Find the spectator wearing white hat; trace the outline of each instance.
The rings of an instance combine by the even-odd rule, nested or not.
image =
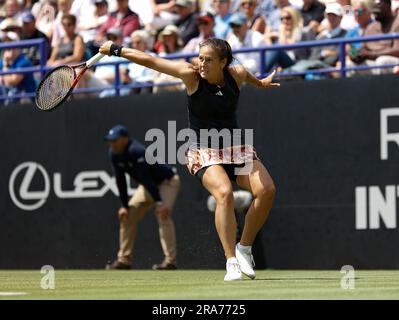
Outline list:
[[[331,46],[312,47],[309,59],[304,59],[299,61],[287,70],[301,72],[310,69],[318,69],[335,67],[339,59],[340,49],[338,45],[329,45]],[[316,40],[322,40],[342,38],[346,35],[346,30],[342,29],[340,26],[343,14],[342,6],[337,3],[331,3],[326,6],[325,14],[328,21],[328,28],[317,35]]]
[[[325,15],[328,22],[327,29],[321,32],[316,38],[316,40],[332,39],[337,38],[341,38],[345,36],[347,31],[341,27],[341,23],[344,13],[342,6],[339,3],[336,2],[327,4],[325,11]],[[339,46],[329,46],[325,47],[318,47],[312,48],[311,57],[309,58],[320,60],[326,63],[331,66],[335,66],[335,65],[339,58]]]
[[[18,34],[18,36],[21,36],[22,34],[22,23],[20,19],[11,18],[7,18],[0,22],[0,30],[3,32],[14,32]]]
[[[334,3],[335,3],[341,6],[342,10],[341,28],[346,30],[348,31],[356,27],[357,25],[353,8],[351,4],[351,0],[338,0],[335,2],[329,2],[329,4]],[[326,16],[323,21],[321,23],[318,30],[320,32],[327,28],[328,28],[328,22]]]
[[[180,31],[178,27],[174,25],[168,25],[159,33],[158,38],[157,52],[160,56],[164,56],[168,54],[177,53],[181,51],[183,47],[183,42],[180,35]]]

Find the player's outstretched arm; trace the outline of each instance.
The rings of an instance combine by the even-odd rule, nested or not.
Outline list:
[[[262,79],[259,79],[257,78],[248,71],[247,72],[245,81],[259,88],[275,88],[280,87],[280,84],[278,83],[273,83],[272,80],[276,73],[276,70],[274,70],[271,74],[266,77]]]
[[[276,88],[280,86],[280,84],[278,83],[273,83],[272,80],[276,73],[275,69],[271,74],[266,77],[262,79],[259,79],[256,77],[243,66],[241,65],[235,65],[229,68],[240,86],[244,83],[248,83],[258,88]]]
[[[191,64],[185,61],[177,61],[169,60],[147,54],[141,51],[129,48],[123,48],[121,51],[120,56],[129,60],[135,63],[149,68],[181,79],[186,85],[196,80],[197,74],[197,68]],[[103,54],[110,55],[110,50],[113,43],[112,41],[108,41],[102,45],[99,51]]]

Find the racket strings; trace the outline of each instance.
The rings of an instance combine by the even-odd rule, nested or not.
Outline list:
[[[75,77],[75,74],[73,69],[67,66],[54,70],[42,83],[38,90],[36,97],[36,101],[39,108],[43,110],[49,110],[57,106],[68,94],[71,88],[71,85]]]

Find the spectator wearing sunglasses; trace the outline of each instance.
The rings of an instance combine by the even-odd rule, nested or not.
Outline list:
[[[266,32],[270,34],[273,33],[274,35],[274,40],[277,40],[278,36],[278,31],[280,26],[281,20],[280,21],[281,15],[281,10],[285,7],[287,7],[291,5],[289,0],[275,0],[277,7],[270,12],[266,20],[267,22],[265,33]]]
[[[283,44],[292,44],[301,41],[303,32],[303,21],[300,12],[292,7],[288,6],[281,9],[280,17],[281,23],[278,32],[278,36],[276,40],[274,37],[274,33],[265,33],[265,42],[270,45],[274,43]],[[275,66],[279,66],[283,68],[287,68],[294,65],[295,61],[297,58],[294,50],[274,50],[266,52],[266,72],[271,71]]]
[[[368,27],[373,24],[380,24],[374,20],[372,16],[372,11],[373,2],[370,0],[358,0],[353,3],[353,8],[354,14],[357,24],[357,26],[348,31],[345,38],[350,38],[363,37]],[[346,44],[346,53],[349,58],[355,58],[362,45],[361,41],[356,43]]]
[[[380,66],[394,64],[399,64],[399,39],[394,39],[392,40],[383,40],[363,43],[361,47],[358,51],[355,57],[351,59],[358,64],[365,64],[371,66]],[[376,0],[372,8],[372,10],[378,23],[369,24],[364,32],[364,36],[379,35],[379,34],[398,33],[399,31],[399,17],[392,15],[391,0]],[[371,73],[375,74],[388,73],[393,70],[390,68],[380,68],[378,69],[373,69]]]

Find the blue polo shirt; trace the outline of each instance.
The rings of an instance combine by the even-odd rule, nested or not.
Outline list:
[[[20,93],[24,92],[29,93],[35,92],[36,86],[35,79],[34,81],[33,73],[24,73],[23,76],[24,76],[22,81],[16,86],[15,87],[18,91],[14,93]],[[12,63],[9,68],[10,69],[19,69],[33,66],[32,62],[23,54],[21,53]],[[3,67],[3,62],[4,61],[0,60],[0,68],[2,71]]]
[[[110,148],[109,155],[114,171],[117,185],[121,202],[124,207],[128,209],[128,202],[127,185],[125,175],[126,172],[129,176],[137,182],[143,185],[151,195],[154,201],[157,202],[162,200],[160,196],[158,187],[160,183],[173,177],[175,173],[169,165],[154,163],[156,164],[148,164],[145,159],[145,154],[146,150],[144,145],[135,140],[131,140],[128,145],[123,154],[113,154]]]
[[[224,17],[223,18],[220,16],[219,15],[215,17],[215,24],[214,29],[215,37],[218,38],[222,39],[226,39],[227,36],[232,30],[229,24],[229,21],[232,15],[231,12]]]

